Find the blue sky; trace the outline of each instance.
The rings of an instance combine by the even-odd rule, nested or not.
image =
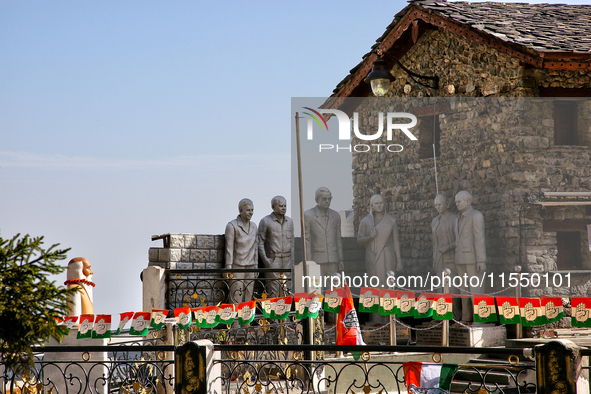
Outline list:
[[[172,232],[222,234],[226,223],[237,215],[237,202],[246,196],[255,202],[255,222],[270,212],[270,200],[277,193],[291,197],[291,97],[326,97],[375,42],[406,2],[398,0],[364,2],[356,1],[292,2],[250,1],[189,2],[121,1],[0,1],[0,120],[0,236],[8,239],[17,233],[46,236],[46,245],[57,243],[72,248],[67,258],[88,257],[95,272],[95,313],[117,313],[142,309],[140,273],[148,264],[148,247],[161,245],[150,240],[151,235]],[[336,209],[350,208],[347,201],[336,202]]]

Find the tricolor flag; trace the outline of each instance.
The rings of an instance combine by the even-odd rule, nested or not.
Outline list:
[[[250,323],[254,320],[256,309],[256,303],[255,299],[250,301],[241,303],[237,306],[237,311],[238,323],[241,325],[245,325]]]
[[[272,304],[272,308],[271,319],[286,319],[289,315],[293,301],[292,295],[287,297],[280,297],[273,299],[275,300]]]
[[[434,302],[432,318],[436,320],[453,320],[452,299],[452,293],[447,293],[445,294],[435,294],[433,300]]]
[[[545,317],[543,316],[540,304],[540,298],[519,298],[519,302],[521,318],[521,322],[523,326],[538,326],[544,324]]]
[[[192,310],[194,314],[196,326],[202,328],[211,328],[215,327],[218,323],[217,315],[218,316],[219,307],[215,306],[209,306],[197,308]]]
[[[458,368],[457,364],[413,362],[404,362],[403,367],[407,388],[409,393],[413,393],[418,392],[413,388],[428,389],[442,389],[440,390],[433,390],[433,393],[442,393],[442,390],[449,391],[453,377]]]
[[[129,333],[130,335],[145,336],[148,334],[149,327],[151,318],[151,312],[136,312],[134,315],[131,327]]]
[[[398,312],[397,295],[397,290],[384,290],[380,289],[379,293],[380,297],[380,315],[394,315]]]
[[[161,330],[165,320],[168,314],[168,310],[156,309],[152,309],[150,324],[150,327],[154,328],[156,330]]]
[[[340,289],[335,289],[331,291],[326,291],[324,299],[323,308],[325,312],[339,313],[340,308],[343,296],[344,296],[344,288],[338,288]]]
[[[188,328],[191,325],[192,321],[192,316],[191,309],[188,305],[183,307],[177,308],[174,310],[174,314],[177,321],[178,327],[180,330]]]
[[[111,315],[97,315],[95,321],[94,327],[92,331],[92,338],[111,338]]]
[[[79,330],[77,335],[77,339],[90,338],[91,338],[92,334],[92,330],[94,321],[94,315],[89,314],[85,314],[80,316],[79,323]]]
[[[519,303],[516,297],[502,297],[496,296],[496,302],[499,313],[499,319],[501,324],[520,324],[521,322]]]
[[[261,307],[262,315],[266,318],[270,319],[273,313],[273,304],[276,300],[276,298],[266,298],[268,299],[263,299],[259,300],[261,304]]]
[[[339,345],[365,345],[363,340],[357,315],[350,290],[347,284],[345,284],[345,291],[340,310],[338,316],[337,321],[336,344]]]
[[[294,293],[294,304],[296,312],[296,319],[301,319],[310,317],[312,318],[316,318],[322,304],[321,299],[322,296],[313,292],[314,293]]]
[[[66,317],[64,321],[65,324],[68,328],[69,331],[77,321],[78,320],[78,316],[68,316],[70,317]]]
[[[558,297],[542,296],[540,302],[541,300],[541,309],[545,316],[545,323],[552,323],[561,320],[564,316],[564,312],[562,302],[562,298]]]
[[[399,307],[399,311],[398,316],[401,317],[410,317],[414,315],[415,297],[415,293],[411,291],[398,291],[398,297],[399,301],[398,303]]]
[[[237,307],[232,304],[220,304],[218,312],[216,319],[218,324],[222,324],[231,325],[234,321],[237,315]]]
[[[574,327],[591,327],[591,298],[583,297],[573,297],[571,300],[571,325]]]
[[[379,289],[362,287],[360,291],[359,306],[359,312],[370,313],[378,313],[380,308],[380,293]]]
[[[425,318],[433,316],[433,294],[427,293],[423,293],[415,300],[414,317],[417,318]]]
[[[494,296],[474,294],[473,296],[474,322],[480,323],[493,322],[497,322],[497,317]]]
[[[126,325],[130,319],[132,319],[134,312],[127,312],[125,313],[121,313],[120,316],[120,321],[118,327],[114,334],[119,335]]]

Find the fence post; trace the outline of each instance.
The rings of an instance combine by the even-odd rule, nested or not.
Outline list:
[[[220,351],[213,351],[213,343],[208,340],[189,341],[175,350],[175,392],[178,394],[220,394],[222,390],[221,364],[217,363],[213,363],[215,359],[220,359]]]
[[[589,375],[588,370],[582,370],[583,364],[579,346],[569,340],[563,339],[558,339],[542,345],[538,345],[534,348],[536,364],[537,393],[542,394],[559,393],[566,394],[589,393]],[[588,364],[588,360],[585,360],[585,364]]]

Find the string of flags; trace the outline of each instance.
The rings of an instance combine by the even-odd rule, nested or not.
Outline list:
[[[564,317],[562,298],[553,296],[543,296],[539,298],[480,295],[467,296],[448,293],[444,294],[426,293],[417,294],[411,291],[388,290],[373,288],[361,288],[358,311],[365,313],[378,313],[384,316],[423,318],[431,318],[437,320],[453,320],[453,297],[471,298],[474,310],[474,322],[481,323],[522,324],[524,326],[538,326],[558,321]],[[248,325],[254,320],[258,302],[264,319],[281,320],[288,318],[293,305],[296,319],[317,318],[319,311],[339,314],[346,300],[351,299],[351,306],[347,306],[348,312],[353,306],[350,290],[346,287],[327,291],[324,296],[318,293],[297,293],[292,296],[261,299],[234,304],[222,304],[193,308],[186,306],[174,309],[173,313],[180,329],[186,329],[193,325],[203,329],[213,328],[219,325]],[[130,335],[146,336],[150,328],[160,331],[170,311],[155,308],[151,312],[128,312],[120,314],[119,324],[116,330],[112,330],[112,316],[104,314],[67,317],[61,322],[71,328],[78,322],[79,328],[77,338],[109,338],[113,335],[119,335],[131,320]],[[572,313],[571,322],[573,327],[591,327],[591,297],[572,297],[571,302]]]

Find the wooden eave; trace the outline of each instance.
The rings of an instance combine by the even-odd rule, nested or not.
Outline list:
[[[372,69],[372,64],[378,57],[374,51],[378,50],[388,52],[400,60],[415,43],[425,30],[436,28],[451,32],[470,40],[487,46],[519,60],[523,63],[538,69],[567,70],[591,70],[591,53],[561,52],[539,52],[521,45],[504,41],[494,35],[478,30],[420,6],[411,4],[408,11],[386,35],[382,37],[382,41],[373,46],[372,50],[354,70],[346,83],[324,103],[323,108],[340,108],[347,97],[367,97],[371,91],[364,79]],[[341,109],[347,111],[346,107]]]

